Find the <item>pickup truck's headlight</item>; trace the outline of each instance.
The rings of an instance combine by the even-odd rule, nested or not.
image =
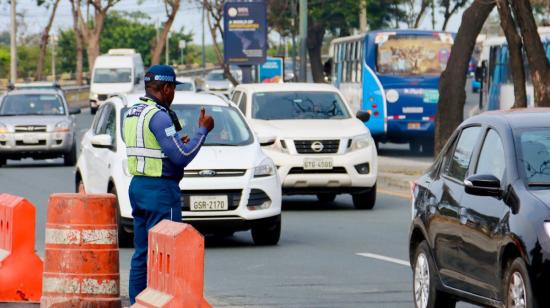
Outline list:
[[[90,99],[95,100],[99,99],[98,98],[98,94],[96,93],[90,93]]]
[[[352,137],[352,141],[351,150],[353,151],[365,148],[369,146],[373,143],[372,138],[369,134],[363,134],[365,135],[360,135],[353,138]]]
[[[264,177],[271,176],[275,174],[275,166],[272,160],[268,158],[263,161],[262,162],[261,164],[254,168],[254,177]]]
[[[61,121],[63,122],[58,122],[55,126],[55,132],[69,132],[70,130],[70,123],[65,121]]]
[[[546,221],[544,224],[544,228],[547,236],[550,238],[550,221]]]

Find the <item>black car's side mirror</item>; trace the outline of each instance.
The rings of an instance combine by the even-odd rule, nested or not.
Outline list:
[[[357,118],[363,122],[367,122],[370,118],[370,116],[371,116],[369,112],[362,111],[358,111],[356,115]]]
[[[471,176],[464,180],[465,192],[472,195],[483,196],[500,196],[502,193],[500,180],[493,175],[485,174]]]

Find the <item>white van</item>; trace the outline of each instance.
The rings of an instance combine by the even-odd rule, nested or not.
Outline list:
[[[95,114],[99,106],[113,94],[126,93],[131,93],[137,91],[143,91],[144,87],[144,68],[141,55],[133,49],[110,49],[107,54],[97,57],[95,62],[91,80],[89,101],[92,114]]]

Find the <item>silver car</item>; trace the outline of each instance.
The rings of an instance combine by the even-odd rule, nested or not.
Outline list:
[[[62,91],[58,89],[16,89],[8,92],[0,98],[0,167],[6,164],[6,159],[18,159],[27,158],[42,159],[63,157],[65,166],[73,166],[76,162],[77,156],[76,147],[75,120],[72,115],[80,112],[80,108],[69,108]]]

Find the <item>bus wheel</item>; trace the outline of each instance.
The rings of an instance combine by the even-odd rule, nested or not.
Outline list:
[[[423,154],[432,156],[433,154],[434,156],[434,142],[432,141],[424,141],[422,144],[422,150]]]

